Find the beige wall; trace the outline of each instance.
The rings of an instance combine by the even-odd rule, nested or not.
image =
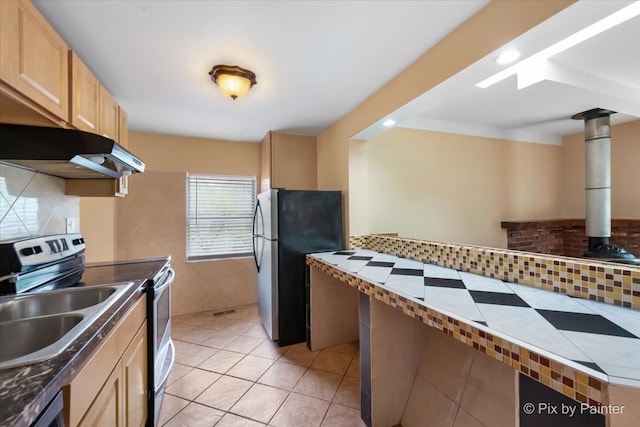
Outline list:
[[[369,218],[369,183],[368,148],[370,145],[367,141],[353,140],[349,142],[349,204],[351,208],[349,212],[349,223],[351,235],[363,235],[370,233]]]
[[[216,174],[257,176],[257,164],[259,157],[258,145],[253,143],[233,143],[226,141],[184,137],[129,131],[128,149],[134,153],[146,163],[146,171],[173,171]],[[81,230],[87,242],[87,262],[108,261],[127,258],[121,250],[118,237],[129,231],[127,227],[121,228],[123,218],[115,216],[118,209],[127,204],[128,195],[125,199],[115,198],[92,198],[82,197],[80,202]],[[138,176],[132,176],[130,180],[131,191],[135,192]]]
[[[562,147],[397,128],[389,131],[369,141],[351,141],[349,152],[350,221],[352,234],[398,232],[400,236],[506,248],[506,238],[499,222],[506,220],[527,220],[561,218],[584,218],[584,145],[583,132],[565,137]],[[637,166],[640,156],[640,120],[612,126],[612,218],[640,219],[640,170]]]
[[[86,262],[96,262],[111,261],[117,259],[116,220],[116,208],[118,203],[122,203],[122,199],[107,197],[80,197],[80,230],[86,242],[86,253],[85,251]]]
[[[292,190],[312,190],[317,189],[317,157],[316,138],[312,137],[275,132],[271,132],[271,188],[284,188]]]
[[[234,307],[257,302],[257,277],[253,258],[244,258],[191,263],[186,262],[186,172],[232,175],[258,176],[260,153],[260,144],[242,143],[165,135],[129,132],[129,148],[147,164],[146,173],[130,177],[130,194],[124,199],[116,201],[117,244],[116,253],[119,260],[152,256],[171,255],[173,266],[177,273],[172,296],[172,310],[175,315]]]
[[[435,132],[396,128],[365,142],[351,142],[350,158],[351,212],[352,230],[373,233],[398,232],[400,236],[496,247],[506,247],[506,237],[500,226],[501,221],[514,218],[521,219],[553,218],[559,216],[561,189],[557,184],[561,178],[560,167],[561,147]],[[361,221],[368,225],[363,227]]]
[[[573,3],[573,1],[556,1],[534,0],[532,1],[496,1],[492,2],[444,38],[415,62],[353,110],[318,136],[318,185],[320,189],[338,189],[348,193],[349,189],[349,138],[361,130],[470,65],[484,56]],[[346,217],[349,218],[349,205],[346,204]],[[349,235],[349,223],[345,232]]]
[[[258,143],[242,143],[220,140],[137,132],[129,131],[129,137],[128,148],[145,162],[147,171],[176,171],[183,172],[257,176],[259,171],[260,148]]]
[[[372,298],[370,303],[370,349],[365,350],[371,357],[372,425],[413,427],[430,426],[517,426],[518,376],[514,369],[460,342],[445,333]]]
[[[612,198],[611,214],[614,219],[640,219],[640,120],[636,120],[611,127],[611,160]],[[562,176],[561,184],[563,193],[561,217],[569,218],[584,218],[585,212],[585,150],[584,135],[583,132],[563,137]]]

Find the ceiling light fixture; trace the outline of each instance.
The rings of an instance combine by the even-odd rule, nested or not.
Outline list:
[[[211,78],[218,86],[223,94],[235,100],[242,97],[247,94],[251,87],[257,83],[255,74],[251,71],[238,66],[220,65],[215,65],[208,74],[212,77]]]
[[[629,5],[585,28],[558,42],[527,58],[476,84],[477,87],[486,88],[522,71],[526,71],[528,67],[539,67],[541,62],[582,42],[639,15],[640,15],[640,0]]]
[[[383,126],[387,127],[391,127],[391,126],[395,125],[396,122],[392,119],[388,119],[382,122]]]

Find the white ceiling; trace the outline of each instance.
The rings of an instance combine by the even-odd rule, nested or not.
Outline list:
[[[354,108],[487,3],[483,0],[365,1],[197,1],[181,0],[117,1],[105,0],[33,0],[37,7],[68,43],[78,53],[129,114],[129,125],[132,130],[238,141],[258,141],[270,130],[315,136]],[[518,91],[515,75],[485,90],[474,85],[506,67],[495,64],[496,51],[389,115],[398,122],[398,126],[557,144],[563,135],[582,131],[583,123],[569,119],[574,114],[597,106],[620,112],[612,116],[613,124],[640,118],[640,57],[637,44],[640,39],[640,16],[551,58],[545,80]],[[581,0],[510,43],[528,57],[626,5],[632,1]],[[216,64],[238,65],[256,72],[258,83],[245,98],[236,101],[223,97],[207,73]],[[386,129],[376,122],[353,138],[368,138]]]
[[[393,118],[400,127],[441,131],[541,143],[562,144],[562,136],[583,131],[584,122],[570,119],[576,113],[599,107],[619,112],[611,116],[611,124],[640,119],[640,15],[550,58],[546,64],[546,73],[540,82],[519,90],[517,86],[518,77],[514,75],[484,90],[474,85],[512,65],[498,65],[495,60],[504,49],[513,47],[522,52],[519,62],[634,2],[630,1],[604,1],[588,0],[578,2],[487,56],[451,78],[385,117]],[[367,139],[386,130],[380,120],[357,134],[354,139]]]
[[[260,141],[269,130],[311,135],[316,135],[355,107],[414,61],[443,37],[485,5],[485,0],[461,1],[275,1],[210,1],[169,0],[129,1],[95,0],[33,0],[36,6],[73,50],[77,53],[129,114],[129,127],[133,130],[239,141]],[[256,72],[258,83],[245,98],[235,101],[224,97],[210,79],[208,73],[215,64],[238,65]]]

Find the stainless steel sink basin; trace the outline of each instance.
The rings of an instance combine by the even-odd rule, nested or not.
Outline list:
[[[132,283],[107,285],[98,287],[75,288],[0,298],[0,369],[25,365],[45,360],[61,353],[73,342],[101,315],[105,312]]]
[[[0,337],[7,337],[7,342],[0,347],[0,360],[3,361],[20,358],[43,349],[55,343],[63,337],[83,320],[83,315],[71,314],[69,315],[61,315],[24,319],[13,322],[4,322],[0,323]]]
[[[12,301],[0,302],[0,322],[69,312],[83,309],[103,302],[116,292],[116,287],[109,287],[83,288],[77,288],[60,291],[27,295],[13,298]]]

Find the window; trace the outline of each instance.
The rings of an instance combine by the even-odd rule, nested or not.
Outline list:
[[[252,247],[252,238],[253,215],[255,204],[255,177],[240,177],[187,174],[187,261],[200,261],[221,258],[250,256],[253,252]]]

